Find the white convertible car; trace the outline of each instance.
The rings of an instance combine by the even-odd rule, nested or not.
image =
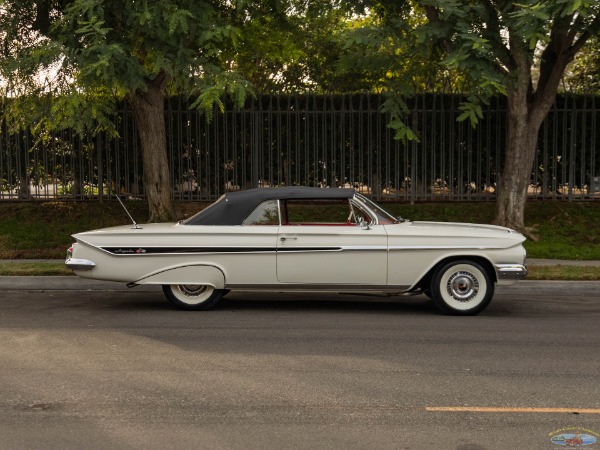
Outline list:
[[[319,291],[427,295],[444,314],[473,315],[485,309],[492,299],[496,285],[512,284],[526,275],[524,237],[511,229],[487,225],[427,222],[414,222],[396,218],[353,189],[285,187],[258,189],[228,193],[193,217],[179,223],[118,226],[74,235],[76,242],[69,250],[66,265],[81,277],[124,282],[131,287],[143,284],[161,284],[168,300],[180,309],[203,310],[211,308],[230,290],[287,291]]]

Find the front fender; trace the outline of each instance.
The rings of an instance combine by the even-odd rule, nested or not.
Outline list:
[[[186,265],[162,270],[158,272],[148,275],[136,281],[135,284],[150,284],[167,285],[172,284],[197,285],[204,284],[212,286],[216,289],[224,289],[225,285],[225,278],[223,272],[219,269],[213,266],[205,265]]]

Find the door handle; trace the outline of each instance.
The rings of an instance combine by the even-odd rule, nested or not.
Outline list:
[[[296,240],[299,238],[295,237],[282,237],[280,238],[281,242],[285,242],[287,240]]]

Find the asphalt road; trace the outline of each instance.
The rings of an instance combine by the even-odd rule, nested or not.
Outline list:
[[[552,436],[570,433],[574,427],[599,441],[585,448],[600,448],[600,283],[524,282],[510,288],[499,289],[490,307],[478,317],[442,317],[424,297],[390,299],[369,297],[231,293],[214,312],[182,312],[171,309],[158,291],[38,290],[3,286],[0,301],[0,449],[191,448],[240,449],[332,448],[449,449],[465,450],[561,448],[550,441]]]

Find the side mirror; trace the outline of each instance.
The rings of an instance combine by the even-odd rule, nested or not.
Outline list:
[[[360,217],[359,216],[357,225],[362,229],[364,230],[368,230],[370,229],[369,224],[363,217]]]

